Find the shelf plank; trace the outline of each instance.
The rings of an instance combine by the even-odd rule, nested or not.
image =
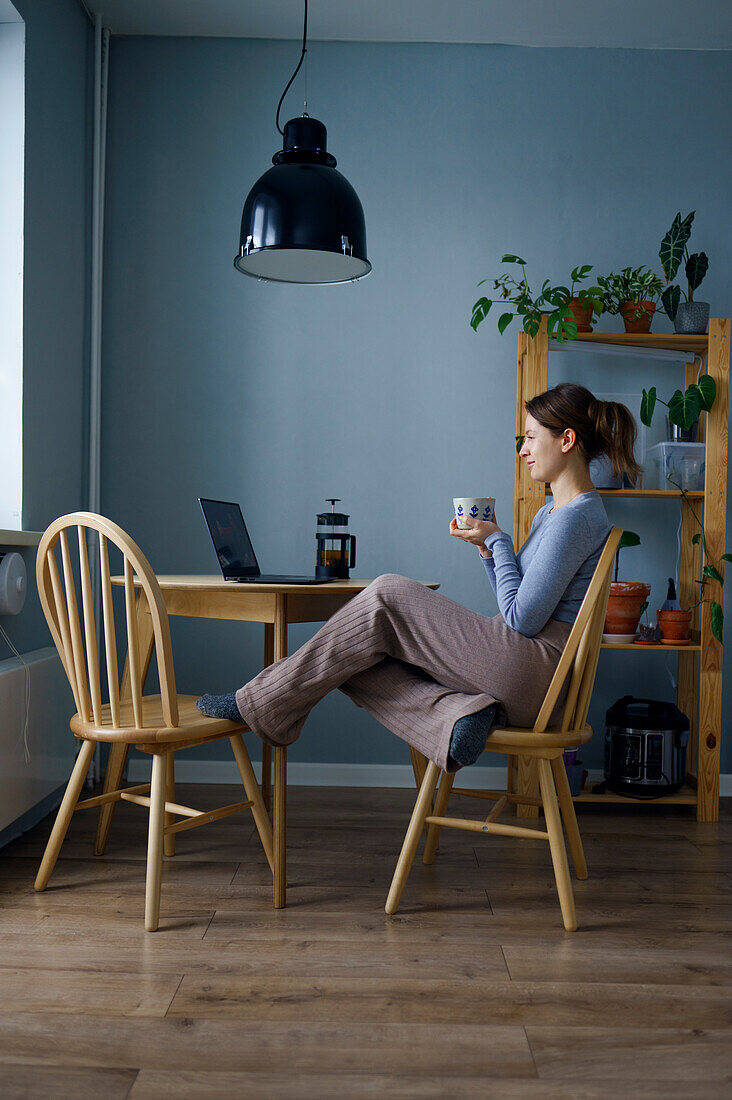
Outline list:
[[[621,489],[617,490],[609,489],[597,489],[598,493],[603,496],[630,498],[634,497],[643,498],[657,498],[678,499],[683,496],[680,490]],[[686,497],[694,499],[704,499],[704,490],[698,490],[692,491],[686,490]]]
[[[694,335],[660,334],[653,333],[647,334],[609,333],[594,332],[590,333],[578,333],[576,339],[582,342],[612,344],[643,349],[660,349],[688,351],[698,354],[706,354],[708,350],[709,335]]]
[[[679,499],[683,496],[680,490],[622,489],[598,489],[597,491],[601,496],[627,498],[646,498]],[[703,490],[685,490],[687,498],[703,500],[705,495]],[[545,497],[551,497],[552,493],[545,489]]]
[[[692,644],[684,646],[674,645],[676,646],[659,644],[657,645],[638,645],[634,643],[624,644],[601,643],[600,648],[604,650],[628,650],[654,652],[701,652],[702,648],[700,644]]]
[[[583,792],[577,796],[573,796],[573,801],[581,803],[631,803],[635,804],[648,803],[656,804],[696,805],[697,799],[697,793],[688,785],[686,784],[673,794],[662,796],[658,798],[634,798],[630,796],[617,794],[610,792],[603,794],[596,794],[592,792]]]

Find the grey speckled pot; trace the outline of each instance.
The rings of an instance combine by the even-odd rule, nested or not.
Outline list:
[[[694,302],[683,302],[679,304],[674,322],[674,326],[676,334],[706,334],[710,309],[709,303],[692,301]]]

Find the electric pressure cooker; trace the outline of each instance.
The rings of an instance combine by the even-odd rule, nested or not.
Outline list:
[[[658,797],[678,790],[684,782],[686,773],[686,750],[689,738],[689,719],[672,703],[625,696],[613,704],[606,713],[605,756],[605,781],[608,788],[616,793],[639,797]]]

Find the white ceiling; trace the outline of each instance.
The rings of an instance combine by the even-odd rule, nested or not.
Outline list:
[[[532,46],[611,47],[720,50],[732,48],[732,2],[726,0],[607,0],[464,0],[309,0],[309,38],[315,40],[406,42],[493,43]],[[135,35],[200,36],[296,39],[302,36],[303,0],[81,0],[89,10],[103,12],[104,23],[113,33]]]

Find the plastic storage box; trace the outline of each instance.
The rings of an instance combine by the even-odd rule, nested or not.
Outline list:
[[[705,443],[662,442],[648,450],[646,468],[647,488],[663,490],[673,490],[679,486],[683,489],[691,491],[703,491],[705,476]]]

